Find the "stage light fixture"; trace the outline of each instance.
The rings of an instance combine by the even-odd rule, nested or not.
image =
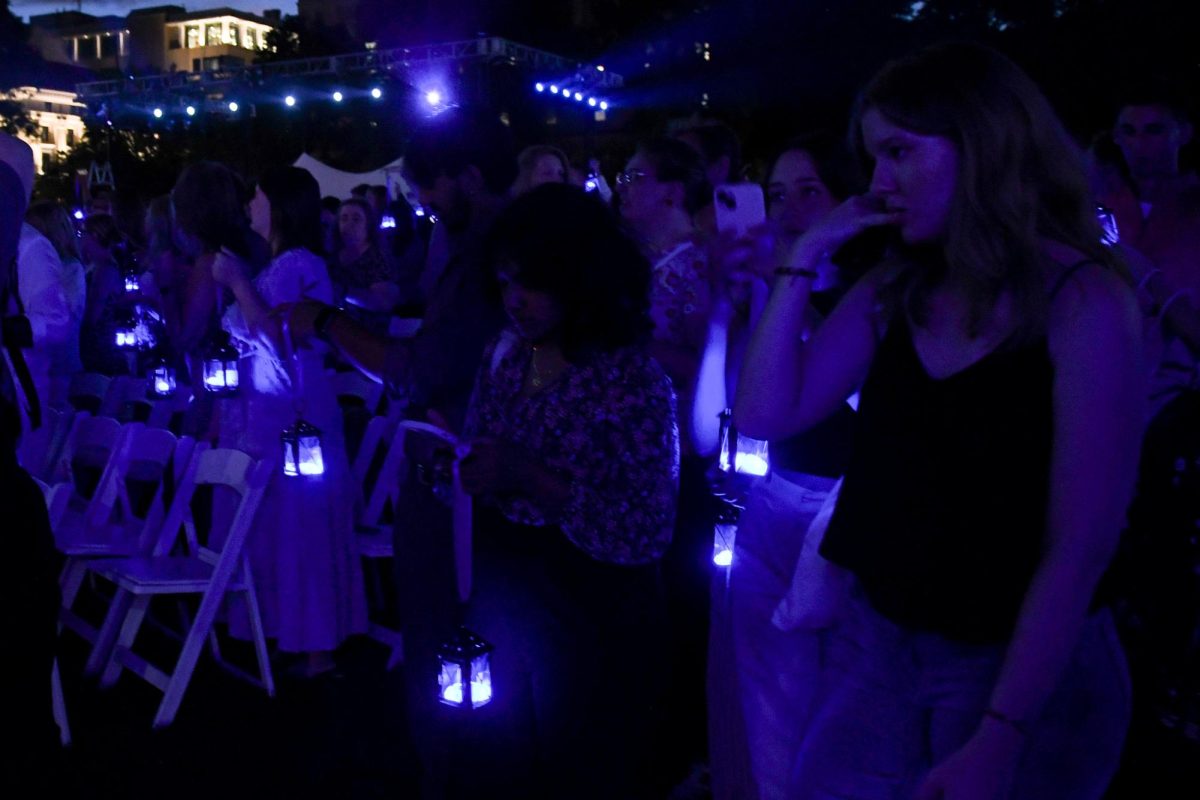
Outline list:
[[[428,105],[435,107],[441,104],[442,100],[442,96],[440,92],[436,90],[430,90],[425,93],[425,100]]]
[[[228,108],[230,112],[236,113],[239,109],[239,104],[235,101],[230,101],[228,104]]]
[[[583,97],[582,93],[576,92],[574,96],[575,101],[580,102],[582,102],[584,98]]]
[[[344,99],[344,94],[340,91],[335,91],[332,95],[332,99],[336,102],[341,103]]]
[[[540,82],[536,82],[535,85],[535,90],[540,93],[545,91],[545,84]]]
[[[154,108],[152,114],[157,119],[161,119],[163,116],[163,110],[160,108]]]
[[[602,101],[599,103],[599,107],[601,111],[605,111],[609,109],[609,105],[606,101]]]
[[[559,88],[555,85],[551,85],[550,88],[550,92],[553,94],[558,94],[559,90]]]
[[[292,95],[288,95],[284,98],[284,102],[287,107],[294,107],[296,104],[296,98]]]
[[[370,92],[371,97],[377,100],[382,98],[383,94],[382,90],[378,87],[373,87]]]
[[[596,107],[597,105],[597,100],[593,97],[588,99],[587,104],[591,107]]]
[[[191,105],[188,105],[185,110],[186,114],[190,117],[195,115],[196,111],[195,107]]]

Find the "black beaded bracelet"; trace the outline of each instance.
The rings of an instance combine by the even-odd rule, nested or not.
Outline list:
[[[818,278],[818,274],[815,270],[804,268],[797,268],[781,266],[774,269],[774,274],[778,276],[799,277],[814,279]]]

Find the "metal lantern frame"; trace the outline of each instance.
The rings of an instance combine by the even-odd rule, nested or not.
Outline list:
[[[148,370],[148,387],[147,391],[150,398],[167,398],[173,396],[177,389],[177,378],[175,370],[164,360],[159,360]]]
[[[203,359],[202,372],[203,386],[206,391],[217,396],[230,396],[237,393],[239,381],[239,353],[231,344],[227,335],[222,339],[218,339],[206,352]]]
[[[283,472],[287,477],[311,477],[323,475],[325,470],[321,441],[321,432],[318,428],[302,419],[298,419],[295,423],[284,430],[281,434],[281,441],[283,452]]]
[[[732,422],[732,411],[726,408],[720,415],[720,425],[718,467],[723,472],[758,478],[767,476],[770,472],[769,442],[739,435],[737,428]]]
[[[452,638],[443,644],[438,651],[439,664],[438,691],[439,701],[444,705],[466,710],[475,710],[490,703],[493,698],[493,690],[489,657],[495,647],[465,627],[460,627]]]

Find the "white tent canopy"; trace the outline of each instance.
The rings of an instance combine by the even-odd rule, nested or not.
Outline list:
[[[409,196],[409,189],[400,176],[401,158],[370,172],[354,173],[336,169],[305,153],[296,160],[294,166],[308,170],[318,182],[322,196],[332,196],[342,199],[350,197],[352,188],[361,184],[384,185],[388,187],[390,197]]]

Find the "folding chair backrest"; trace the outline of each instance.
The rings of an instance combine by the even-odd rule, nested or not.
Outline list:
[[[72,410],[61,411],[53,408],[43,409],[42,423],[37,429],[23,432],[18,448],[18,461],[32,476],[44,481],[52,478],[60,453],[71,430],[76,411]]]
[[[211,563],[217,563],[225,552],[233,548],[239,553],[274,467],[269,460],[257,461],[241,451],[226,449],[210,449],[205,443],[197,443],[193,449],[192,457],[153,547],[152,555],[163,556],[170,554],[181,531],[185,526],[190,553]],[[191,503],[197,485],[223,486],[235,492],[240,498],[219,551],[198,541],[191,516]],[[214,540],[210,533],[209,542]]]
[[[408,420],[398,422],[382,467],[370,491],[363,512],[361,524],[372,527],[381,524],[386,506],[390,500],[394,508],[399,492],[399,484],[406,464],[405,443],[406,436],[411,432],[417,432],[434,436],[453,446],[456,441],[454,435],[428,423]]]
[[[94,472],[98,482],[121,445],[125,431],[119,422],[114,419],[103,417],[95,417],[81,412],[75,416],[71,431],[63,448],[55,474],[56,477],[81,479],[90,484],[90,473]],[[85,469],[89,475],[75,474]],[[76,480],[77,489],[81,484]]]
[[[99,413],[107,394],[112,379],[105,375],[94,373],[80,372],[72,376],[67,393],[69,402],[75,409],[95,414]]]
[[[147,398],[149,383],[148,379],[129,376],[119,376],[112,379],[99,410],[98,415],[116,418],[124,422],[133,421],[144,421],[149,415],[153,402]]]
[[[335,394],[340,402],[345,402],[344,398],[353,398],[361,402],[368,412],[373,414],[377,411],[383,391],[382,385],[365,377],[361,373],[354,371],[336,372],[330,376],[330,382]]]
[[[110,521],[114,510],[119,510],[122,519],[140,518],[144,520],[143,531],[157,531],[165,515],[165,505],[171,501],[167,494],[176,485],[191,456],[194,441],[187,437],[178,439],[168,431],[148,428],[139,423],[130,423],[125,426],[125,434],[118,453],[111,459],[84,517],[90,525],[103,525]],[[131,484],[135,494],[131,498]]]
[[[150,411],[145,423],[148,428],[170,429],[175,415],[186,411],[191,400],[191,392],[189,387],[180,385],[173,396],[149,401]]]
[[[371,487],[378,481],[378,470],[372,476],[372,467],[379,459],[381,447],[386,447],[393,437],[397,421],[384,416],[374,416],[368,423],[351,467],[352,474],[360,491],[360,502],[365,504],[370,497]],[[382,454],[386,460],[386,451]],[[370,481],[373,476],[376,480]]]

